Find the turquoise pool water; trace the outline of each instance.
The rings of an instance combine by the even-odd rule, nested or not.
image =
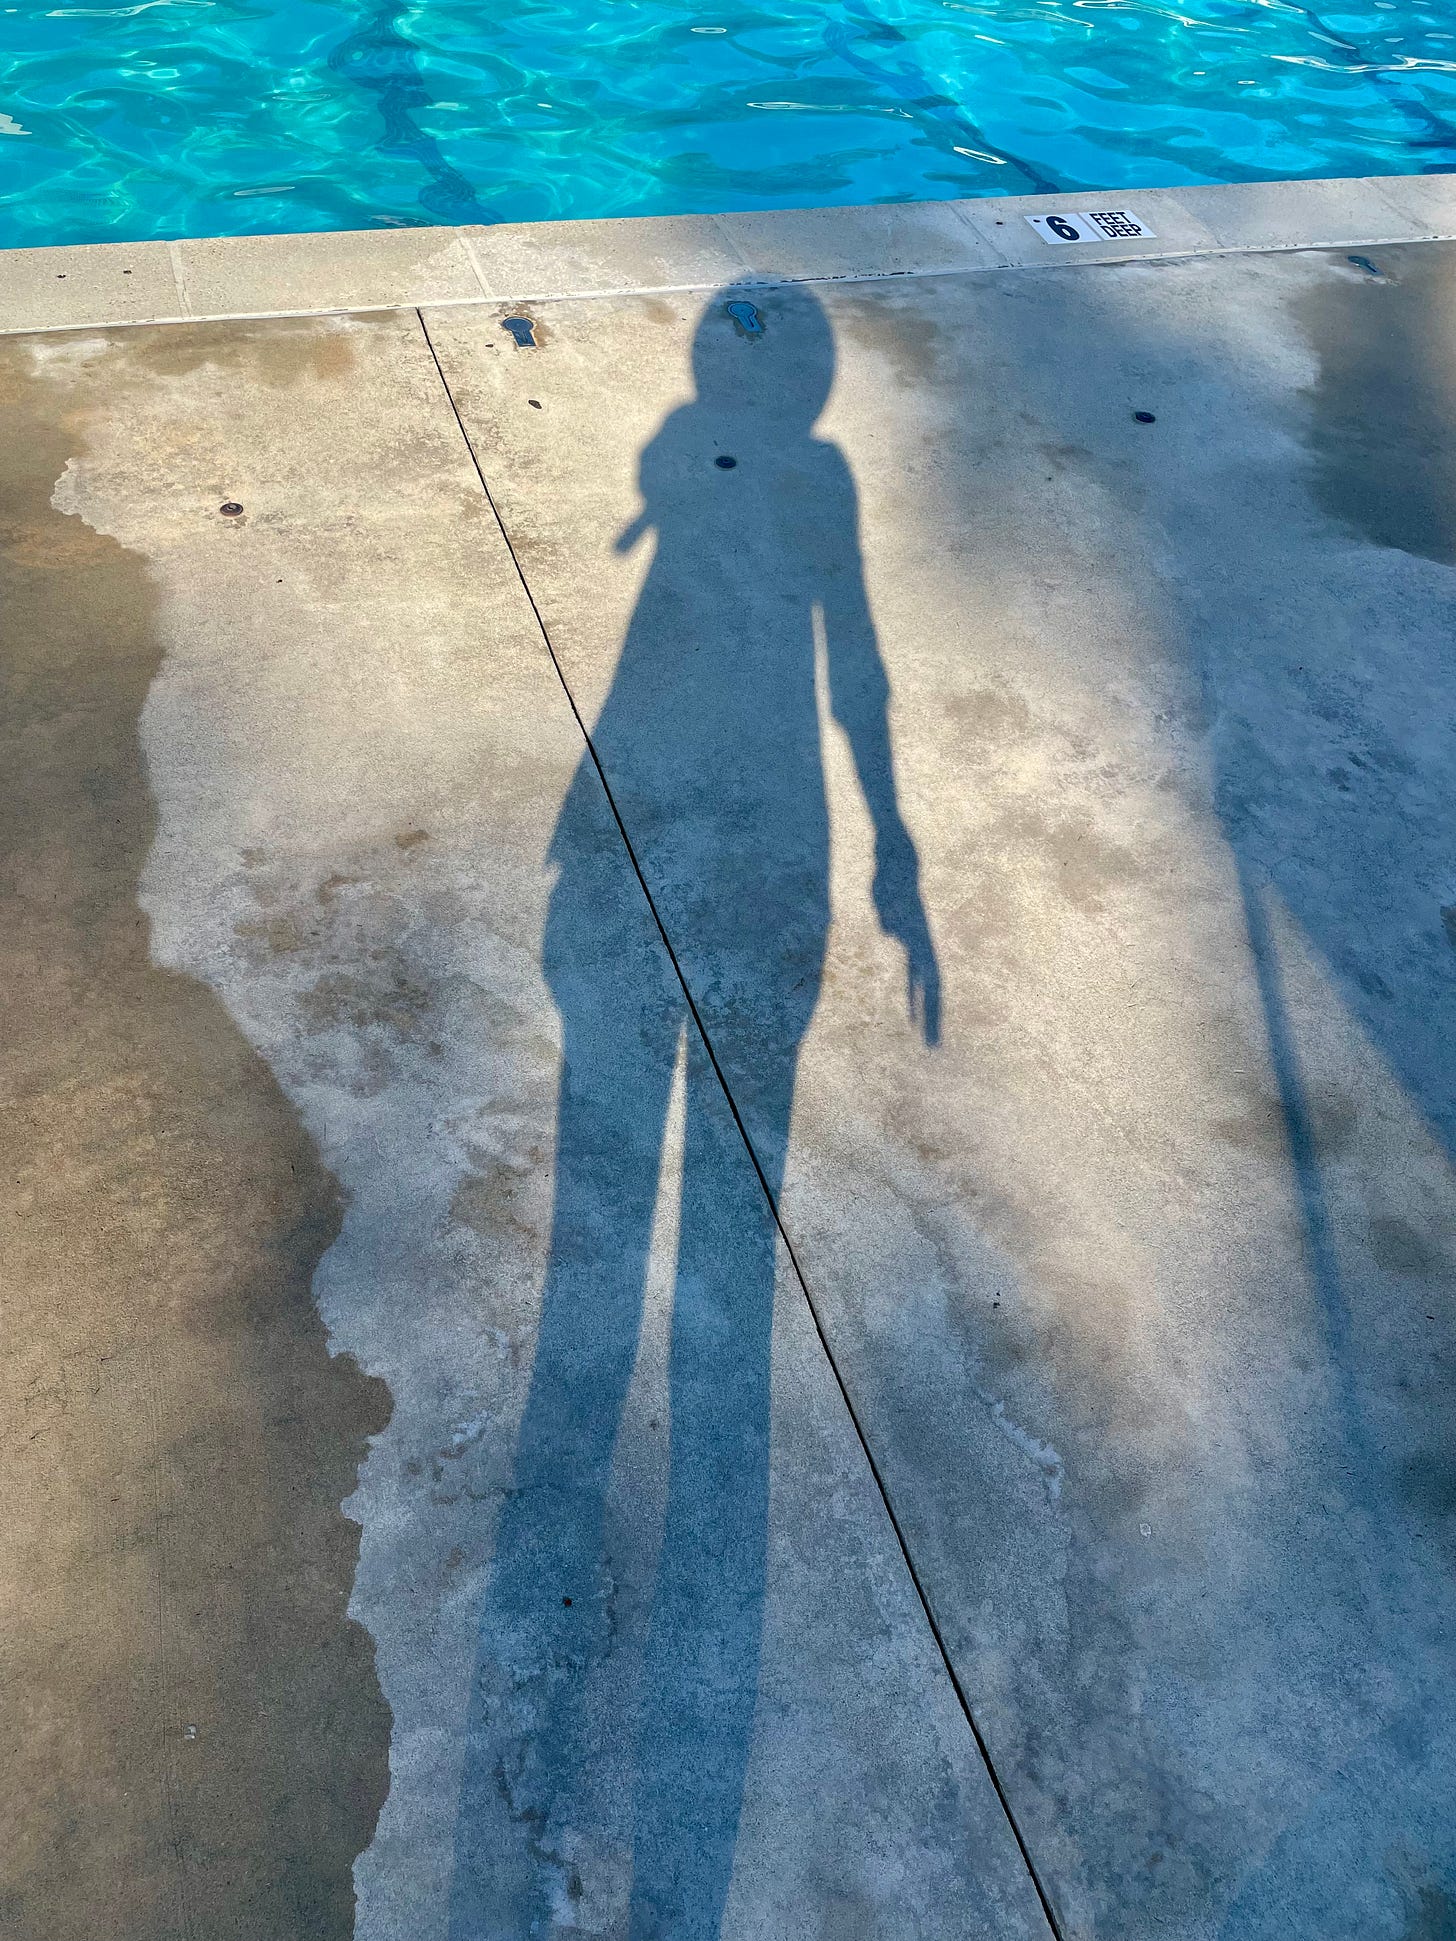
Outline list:
[[[815,0],[384,0],[134,0],[0,6],[0,245],[712,210],[1289,177],[1456,170],[1456,4],[1376,0],[1314,8],[1273,0]]]

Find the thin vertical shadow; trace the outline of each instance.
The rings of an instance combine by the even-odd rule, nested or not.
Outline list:
[[[816,632],[822,636],[833,712],[847,734],[876,833],[875,910],[906,952],[909,1005],[928,1043],[939,1038],[939,971],[918,888],[918,856],[899,812],[888,726],[889,688],[865,594],[854,486],[842,453],[812,433],[834,380],[833,337],[812,294],[793,289],[753,302],[723,291],[707,306],[693,346],[694,398],[668,416],[640,459],[641,510],[616,542],[625,552],[653,536],[656,546],[607,696],[560,814],[549,854],[558,871],[543,938],[543,966],[563,1024],[553,1222],[534,1363],[482,1614],[456,1845],[450,1941],[557,1931],[575,1923],[591,1887],[578,1862],[600,1839],[602,1775],[624,1771],[631,1799],[618,1812],[619,1896],[631,1940],[714,1941],[721,1931],[733,1869],[756,1706],[765,1591],[770,1460],[770,1350],[777,1240],[774,1206],[783,1173],[799,1052],[819,996],[829,922],[829,821],[815,684]],[[653,1567],[612,1555],[614,1465],[639,1343],[655,1208],[678,1157],[665,1144],[670,1094],[681,1063],[685,1109],[666,1415],[666,1503]],[[682,987],[666,966],[649,978],[620,938],[641,928],[640,891],[601,792],[604,776],[650,887],[670,882],[678,932],[719,1005],[731,1004],[753,1049],[751,1117],[763,1182],[750,1164]]]
[[[1280,1111],[1297,1196],[1311,1280],[1319,1305],[1334,1387],[1333,1400],[1350,1469],[1362,1486],[1368,1483],[1371,1454],[1363,1413],[1355,1388],[1350,1350],[1351,1318],[1322,1170],[1314,1116],[1300,1057],[1298,1035],[1290,1010],[1268,908],[1272,888],[1257,878],[1248,858],[1235,847],[1232,852],[1238,878],[1244,924],[1254,968],[1269,1055],[1280,1101]]]

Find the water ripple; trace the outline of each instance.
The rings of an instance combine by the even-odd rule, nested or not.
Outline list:
[[[0,44],[0,245],[569,216],[672,212],[1230,180],[1456,169],[1456,51],[1449,0],[1344,0],[1329,14],[1274,0],[782,0],[773,6],[706,0],[515,0],[129,0],[123,5],[6,8]]]

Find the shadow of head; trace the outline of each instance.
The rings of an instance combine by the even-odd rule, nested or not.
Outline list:
[[[698,403],[714,412],[771,416],[778,437],[808,434],[823,411],[833,386],[835,367],[834,335],[822,305],[812,291],[800,285],[763,290],[721,289],[707,303],[693,341],[691,362]]]

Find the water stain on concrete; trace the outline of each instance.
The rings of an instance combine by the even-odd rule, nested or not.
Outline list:
[[[0,1720],[0,1930],[12,1941],[346,1940],[353,1932],[352,1863],[369,1841],[388,1786],[389,1713],[376,1682],[370,1637],[347,1614],[359,1533],[339,1508],[390,1408],[387,1388],[330,1351],[310,1292],[315,1267],[339,1228],[341,1194],[279,1086],[209,989],[153,964],[136,886],[156,828],[137,724],[161,658],[154,588],[140,557],[51,506],[54,483],[86,443],[86,407],[78,379],[34,376],[23,342],[0,352],[0,976],[9,1027],[0,1043],[0,1216],[5,1264],[4,1446],[10,1473],[0,1588],[5,1698]]]
[[[526,1242],[534,1232],[533,1214],[527,1202],[529,1181],[519,1170],[486,1156],[480,1172],[466,1173],[457,1187],[450,1204],[450,1218],[491,1241],[503,1234],[512,1234]],[[549,1164],[549,1155],[542,1153],[537,1156],[540,1166]]]
[[[1003,685],[987,684],[962,692],[953,692],[946,697],[944,706],[979,760],[982,753],[999,758],[1007,751],[1030,740],[1037,728],[1030,706],[1023,697]]]
[[[327,319],[305,317],[270,320],[268,330],[255,332],[249,341],[248,380],[275,389],[288,389],[305,381],[347,378],[355,368],[354,319],[343,316]],[[193,324],[181,329],[116,332],[107,341],[107,359],[113,385],[135,376],[144,380],[185,377],[212,363],[223,373],[236,369],[237,324],[228,322]]]
[[[934,381],[938,373],[942,333],[939,325],[927,312],[910,307],[914,299],[907,293],[896,292],[902,302],[886,301],[882,294],[865,297],[836,292],[834,311],[836,325],[842,337],[854,346],[875,352],[884,359],[897,383],[909,390]]]
[[[1370,1220],[1369,1231],[1372,1257],[1382,1270],[1403,1277],[1441,1279],[1452,1272],[1452,1256],[1408,1221],[1397,1216],[1387,1215]]]
[[[1371,277],[1334,258],[1331,273],[1312,282],[1299,307],[1300,321],[1320,362],[1304,438],[1313,459],[1315,495],[1327,513],[1371,542],[1446,563],[1456,563],[1456,455],[1451,434],[1456,422],[1456,344],[1450,319],[1456,315],[1456,264],[1449,252],[1416,245],[1380,251],[1381,277]]]
[[[1444,1452],[1438,1451],[1414,1457],[1404,1465],[1401,1477],[1402,1492],[1406,1500],[1424,1522],[1456,1522],[1456,1466]]]
[[[1415,1904],[1401,1941],[1456,1941],[1456,1899],[1439,1887],[1426,1885],[1418,1890]]]

